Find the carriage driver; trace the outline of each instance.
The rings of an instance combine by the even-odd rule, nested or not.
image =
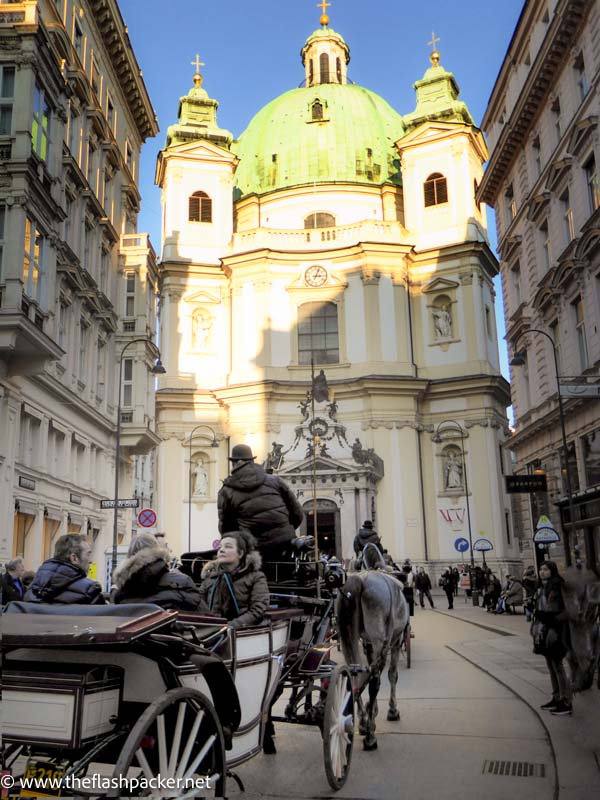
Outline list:
[[[239,444],[232,448],[230,459],[232,466],[231,474],[224,482],[218,494],[219,531],[221,535],[238,530],[251,532],[255,539],[264,563],[289,560],[292,542],[296,537],[295,529],[301,525],[304,515],[301,507],[292,491],[282,479],[274,475],[266,473],[263,467],[254,463],[255,458],[249,445]]]

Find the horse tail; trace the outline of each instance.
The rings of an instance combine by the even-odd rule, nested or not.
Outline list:
[[[339,592],[337,606],[337,616],[338,630],[343,653],[347,664],[359,664],[361,660],[361,654],[359,645],[362,626],[362,608],[361,599],[363,588],[363,583],[358,574],[351,574]]]

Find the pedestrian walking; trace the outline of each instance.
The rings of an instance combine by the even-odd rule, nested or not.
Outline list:
[[[452,578],[453,584],[454,596],[458,596],[459,585],[460,581],[460,574],[458,568],[454,567],[451,572],[452,572]]]
[[[454,594],[452,574],[450,568],[445,568],[439,580],[439,584],[445,593],[448,601],[448,610],[453,610],[453,602]]]
[[[524,607],[527,622],[532,620],[535,595],[537,588],[537,581],[534,566],[530,565],[523,572],[522,582],[524,593]]]
[[[419,601],[421,608],[425,608],[424,597],[427,597],[430,607],[435,608],[431,592],[432,586],[430,578],[423,567],[419,567],[415,579],[415,587],[418,593]]]
[[[534,653],[544,655],[550,676],[552,689],[552,699],[540,707],[545,710],[549,710],[553,715],[568,716],[572,714],[572,701],[571,686],[563,664],[563,660],[568,650],[568,625],[563,594],[564,579],[560,576],[556,563],[552,561],[545,561],[540,565],[539,572],[540,584],[535,596],[533,621],[531,627]]]
[[[414,617],[414,575],[412,571],[412,566],[409,559],[405,559],[402,568],[402,572],[405,576],[403,583],[403,592],[409,607],[409,615]]]

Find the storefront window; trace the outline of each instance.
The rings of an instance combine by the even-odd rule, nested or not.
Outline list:
[[[600,428],[597,429],[582,437],[583,450],[584,454],[585,473],[586,487],[592,487],[600,484]]]

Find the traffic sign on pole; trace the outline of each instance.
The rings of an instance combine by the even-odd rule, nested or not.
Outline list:
[[[536,531],[533,538],[535,543],[540,544],[556,543],[560,541],[560,536],[553,526],[550,520],[546,515],[541,515],[536,526]]]
[[[479,538],[473,545],[473,549],[476,551],[484,552],[493,550],[493,545],[488,539],[484,538]]]
[[[157,518],[157,514],[153,509],[149,508],[145,508],[140,511],[137,517],[137,520],[140,525],[147,528],[152,527],[156,524]]]
[[[454,544],[454,548],[460,553],[466,552],[469,548],[469,543],[467,539],[463,537],[460,537],[455,540]]]
[[[137,508],[139,505],[139,498],[133,498],[129,499],[119,499],[117,502],[117,508]],[[100,505],[101,509],[115,509],[115,500],[101,500]]]

